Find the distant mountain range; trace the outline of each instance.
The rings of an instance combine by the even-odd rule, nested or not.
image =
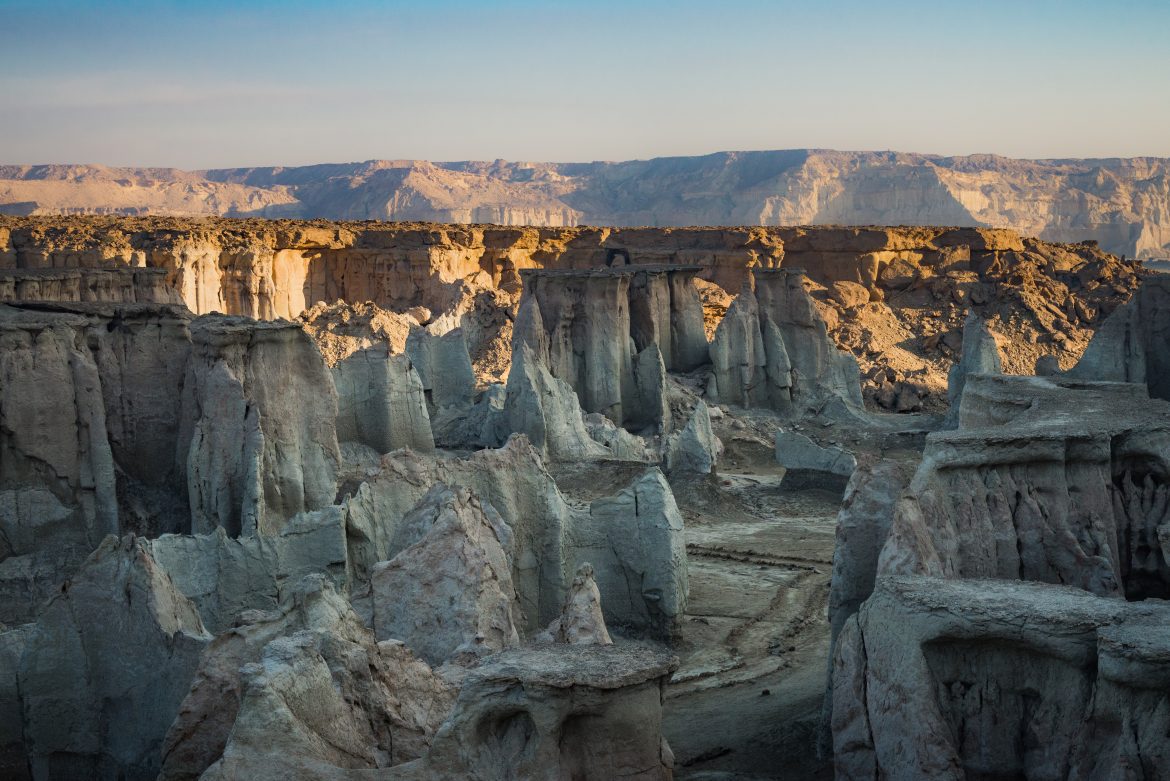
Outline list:
[[[574,163],[371,161],[357,163],[196,171],[150,168],[112,168],[95,165],[0,165],[0,214],[67,214],[71,213],[247,216],[487,223],[550,226],[583,224],[629,226],[857,224],[987,226],[1008,227],[1052,241],[1096,240],[1108,251],[1144,258],[1170,258],[1170,158],[1021,160],[988,155],[949,157],[907,153],[790,150],[722,153],[641,161]]]

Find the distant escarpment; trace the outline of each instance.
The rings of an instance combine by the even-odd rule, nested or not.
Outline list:
[[[195,171],[74,165],[0,166],[0,213],[19,215],[81,214],[246,216],[485,223],[547,227],[586,225],[639,226],[852,224],[998,226],[1059,243],[1094,240],[1109,252],[1142,258],[1170,258],[1170,161],[1165,158],[1021,160],[988,155],[953,157],[887,152],[838,152],[825,149],[722,153],[639,161],[586,163],[375,161],[356,163]]]

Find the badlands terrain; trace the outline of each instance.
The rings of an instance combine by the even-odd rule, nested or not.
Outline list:
[[[1170,280],[1092,240],[1058,244],[1003,227],[590,228],[89,215],[0,217],[0,777],[19,779],[614,779],[1167,779],[1170,763]],[[125,184],[192,209],[222,196],[215,211],[267,213],[273,191],[297,214],[322,179],[355,175],[354,171],[120,172]],[[531,166],[532,189],[579,186],[621,173]],[[7,170],[9,181],[79,182],[87,175]],[[438,169],[520,180],[519,167]],[[803,153],[775,170],[808,169],[821,153]],[[1077,162],[1032,164],[1073,178]],[[957,175],[980,177],[977,163],[951,163]]]
[[[988,155],[954,157],[886,152],[811,150],[733,152],[640,161],[586,163],[375,161],[344,164],[189,171],[76,165],[0,165],[0,214],[151,214],[285,217],[552,226],[599,225],[636,226],[858,224],[1006,227],[1050,241],[1097,240],[1105,250],[1130,257],[1170,259],[1170,174],[1166,158],[1021,160]]]

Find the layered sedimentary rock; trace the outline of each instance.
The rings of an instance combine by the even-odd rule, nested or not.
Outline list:
[[[208,648],[164,744],[161,780],[176,781],[198,778],[217,779],[323,777],[343,769],[380,768],[422,757],[433,735],[453,705],[457,688],[443,679],[396,641],[379,642],[327,579],[315,575],[299,581],[276,611],[247,613],[240,625],[221,634]]]
[[[669,369],[690,370],[706,361],[706,338],[701,326],[702,308],[692,280],[697,269],[627,266],[579,272],[526,271],[522,275],[525,285],[514,330],[514,352],[526,346],[549,373],[574,389],[586,413],[601,413],[619,425],[669,429],[669,410],[664,401],[665,374]]]
[[[146,542],[131,535],[124,538],[108,537],[46,607],[27,641],[19,663],[19,695],[23,710],[23,734],[31,778],[153,779],[158,775],[163,737],[187,690],[201,653],[212,637],[204,630],[197,608],[180,594],[150,554]]]
[[[882,557],[881,571],[969,578],[1003,578],[1069,584],[1100,595],[1140,598],[1170,594],[1170,572],[1160,530],[1170,519],[1167,478],[1170,473],[1170,406],[1135,396],[1131,386],[1061,387],[1046,379],[972,375],[966,383],[981,398],[1014,395],[1017,413],[997,426],[970,429],[966,398],[959,431],[932,434],[908,495],[899,503]],[[980,420],[995,419],[996,414],[971,415]]]
[[[490,658],[465,678],[451,718],[437,732],[430,752],[423,760],[393,768],[386,777],[414,781],[469,779],[484,781],[509,777],[548,780],[568,778],[628,778],[643,781],[666,781],[673,777],[673,756],[661,734],[663,688],[678,662],[666,653],[635,645],[575,644],[516,649]]]
[[[333,383],[318,351],[299,328],[289,323],[261,324],[240,318],[207,317],[192,321],[192,350],[183,387],[183,403],[178,458],[180,472],[186,474],[193,532],[202,534],[221,526],[233,534],[272,534],[278,532],[284,521],[297,513],[329,506],[335,499],[339,458],[336,433],[337,398]]]
[[[631,264],[650,270],[655,264],[701,267],[696,281],[710,280],[734,292],[755,267],[806,268],[815,301],[837,345],[857,355],[865,374],[869,401],[898,412],[941,407],[947,372],[958,349],[963,318],[972,307],[1013,344],[1004,365],[1011,372],[1030,372],[1041,354],[1053,353],[1063,369],[1074,363],[1098,323],[1129,297],[1141,272],[1136,263],[1102,253],[1094,244],[1057,245],[993,228],[898,227],[689,228],[685,229],[555,228],[226,220],[188,221],[164,218],[0,218],[0,268],[111,268],[125,265],[165,269],[169,285],[195,313],[217,311],[268,318],[307,315],[327,322],[321,350],[329,357],[354,321],[367,321],[395,341],[401,329],[393,321],[416,323],[440,334],[462,326],[476,372],[484,382],[502,382],[506,374],[511,318],[522,269],[590,269]],[[675,276],[673,298],[690,296],[689,284]],[[660,300],[658,283],[649,282],[650,301]],[[660,347],[669,368],[675,358],[662,341]],[[352,304],[313,306],[342,299]],[[720,307],[709,309],[714,327]]]
[[[58,268],[6,269],[0,270],[0,302],[30,302],[34,301],[128,303],[182,304],[179,291],[169,284],[166,272],[162,269],[129,267],[97,268]]]
[[[711,345],[712,371],[706,394],[715,401],[750,407],[768,407],[788,416],[821,413],[837,416],[854,416],[863,412],[858,365],[853,356],[839,352],[828,337],[826,325],[804,287],[804,273],[796,270],[754,270],[755,289],[745,286],[717,330]]]
[[[1120,778],[1156,779],[1170,774],[1170,759],[1163,736],[1170,725],[1167,673],[1170,643],[1165,627],[1170,615],[1162,602],[1126,603],[1065,586],[997,581],[899,577],[880,581],[877,589],[845,627],[834,666],[833,728],[838,779],[902,779],[1039,778],[1072,781]]]
[[[86,166],[6,166],[0,169],[0,211],[11,214],[122,213],[254,215],[363,220],[424,220],[528,225],[808,225],[812,224],[997,225],[1058,241],[1097,240],[1111,251],[1144,257],[1166,257],[1170,244],[1165,159],[1151,158],[1030,161],[986,155],[951,157],[905,153],[816,150],[776,150],[622,162],[586,163],[375,161],[325,166],[228,169],[202,172]],[[629,242],[643,251],[700,255],[684,236],[668,241]]]
[[[1170,407],[1149,399],[1144,385],[973,373],[966,377],[957,430],[930,434],[919,470],[894,508],[882,550],[873,568],[873,550],[882,529],[842,537],[840,582],[834,579],[833,618],[836,646],[832,676],[832,727],[837,775],[840,779],[1014,777],[1074,779],[1110,778],[1123,769],[1135,778],[1159,778],[1170,769],[1160,734],[1167,710],[1165,678],[1170,651],[1161,601],[1125,602],[1165,596],[1170,583],[1165,531],[1170,520]],[[874,589],[855,615],[840,623],[869,588]],[[888,496],[876,513],[884,519]]]
[[[210,532],[220,526],[232,534],[277,534],[285,520],[298,513],[327,507],[335,500],[338,453],[335,432],[336,403],[330,376],[313,345],[296,326],[219,317],[193,318],[182,308],[154,305],[80,304],[12,304],[0,308],[0,424],[5,432],[0,470],[0,522],[5,542],[0,554],[0,581],[6,583],[0,611],[5,621],[29,620],[50,587],[73,570],[106,534],[130,531],[153,536],[163,532]]]

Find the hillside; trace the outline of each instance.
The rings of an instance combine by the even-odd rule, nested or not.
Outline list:
[[[544,226],[824,225],[829,224],[1004,226],[1045,240],[1063,242],[1097,240],[1106,251],[1138,258],[1170,258],[1170,161],[1160,158],[1070,160],[1019,160],[987,155],[952,157],[897,153],[790,150],[761,152],[732,152],[641,161],[576,163],[378,161],[310,166],[227,169],[191,172],[168,169],[124,169],[82,165],[0,166],[0,214],[42,215],[79,213],[242,216],[448,222]]]

